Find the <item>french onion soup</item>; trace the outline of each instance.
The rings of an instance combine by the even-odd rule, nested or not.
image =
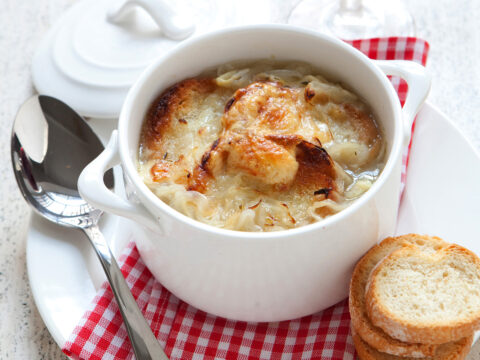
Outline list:
[[[146,115],[140,140],[138,170],[146,185],[165,203],[189,217],[220,228],[243,231],[270,231],[290,229],[313,223],[342,210],[368,190],[376,179],[384,166],[385,146],[381,130],[367,104],[359,97],[339,84],[328,81],[308,64],[264,60],[256,62],[228,64],[210,72],[178,82],[159,95],[151,105]]]

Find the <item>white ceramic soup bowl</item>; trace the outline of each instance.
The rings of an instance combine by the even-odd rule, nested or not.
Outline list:
[[[258,25],[219,31],[185,41],[152,64],[140,77],[129,92],[122,108],[118,126],[104,152],[85,169],[79,180],[79,191],[86,200],[100,209],[132,219],[144,226],[145,232],[136,236],[135,240],[142,258],[155,277],[176,296],[201,310],[227,318],[249,321],[278,321],[307,315],[329,307],[347,296],[349,281],[355,262],[381,238],[393,234],[399,201],[402,151],[408,140],[413,117],[428,93],[430,81],[422,66],[407,62],[374,62],[342,41],[311,31],[279,25]],[[147,110],[152,102],[164,89],[181,80],[198,75],[205,70],[234,60],[267,59],[305,61],[318,68],[327,78],[346,84],[369,103],[382,128],[387,145],[387,162],[379,178],[367,192],[346,209],[317,223],[295,229],[276,232],[243,232],[220,229],[201,223],[181,214],[157,198],[143,182],[136,169],[140,130]],[[126,178],[134,193],[133,198],[123,199],[107,189],[103,182],[103,172],[120,163]],[[400,75],[410,84],[408,98],[402,111],[397,95],[385,74]]]

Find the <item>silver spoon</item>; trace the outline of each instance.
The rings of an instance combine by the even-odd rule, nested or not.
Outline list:
[[[104,147],[89,125],[72,109],[62,102],[54,98],[40,95],[30,98],[19,110],[14,123],[11,142],[11,154],[15,176],[22,195],[38,214],[62,226],[82,229],[90,240],[103,267],[121,312],[136,358],[140,360],[157,359],[168,360],[137,305],[107,244],[97,225],[103,211],[93,208],[80,197],[77,188],[77,180],[83,168],[103,151]],[[111,171],[105,174],[105,183],[113,189],[113,176]]]

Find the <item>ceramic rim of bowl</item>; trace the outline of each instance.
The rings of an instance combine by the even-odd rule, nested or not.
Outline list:
[[[213,232],[221,236],[256,240],[257,238],[268,239],[276,239],[296,235],[326,227],[347,217],[352,213],[357,211],[377,193],[391,174],[401,152],[403,133],[401,108],[396,92],[385,74],[365,55],[356,49],[340,40],[311,30],[289,25],[270,24],[251,25],[222,29],[187,40],[178,45],[174,48],[160,57],[146,68],[129,91],[122,107],[118,123],[119,139],[119,150],[122,166],[128,177],[133,184],[136,190],[141,192],[143,197],[147,199],[156,207],[168,215],[201,231]],[[344,209],[335,214],[316,222],[296,228],[269,232],[249,232],[219,228],[199,221],[182,214],[165,203],[152,192],[143,181],[138,173],[126,144],[126,140],[131,109],[134,108],[137,95],[148,78],[171,56],[182,51],[195,43],[207,42],[230,33],[236,33],[262,31],[271,31],[296,33],[325,41],[340,47],[356,61],[360,62],[371,70],[377,76],[384,88],[392,105],[394,126],[393,142],[388,159],[378,178],[369,190]]]

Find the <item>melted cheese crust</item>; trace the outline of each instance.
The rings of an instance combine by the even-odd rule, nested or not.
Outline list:
[[[383,168],[384,144],[379,128],[367,106],[354,94],[314,73],[314,69],[304,64],[261,61],[244,65],[230,64],[219,68],[217,76],[211,74],[181,81],[163,92],[152,104],[146,116],[140,142],[138,170],[147,185],[162,200],[185,215],[214,226],[241,231],[267,231],[288,229],[312,223],[341,210],[368,190]]]

